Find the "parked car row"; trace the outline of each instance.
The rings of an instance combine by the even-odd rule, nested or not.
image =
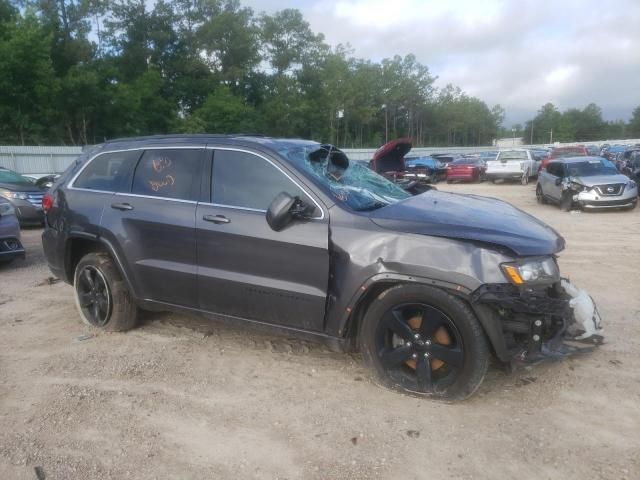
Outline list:
[[[479,182],[490,179],[495,183],[508,180],[516,180],[526,184],[537,175],[540,163],[546,151],[527,149],[514,149],[466,154],[437,153],[421,156],[408,156],[413,142],[408,138],[400,138],[387,143],[378,149],[368,164],[371,169],[393,181],[414,188],[416,183],[424,185],[433,184],[443,180],[449,182]]]

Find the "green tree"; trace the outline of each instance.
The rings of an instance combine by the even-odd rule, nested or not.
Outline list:
[[[631,119],[628,126],[628,134],[632,138],[640,138],[640,105],[633,110]]]
[[[14,22],[7,22],[3,24],[0,40],[0,135],[5,142],[22,144],[58,141],[55,101],[58,94],[59,82],[56,77],[51,56],[51,36],[39,23],[35,16],[28,14],[25,18],[20,17]]]

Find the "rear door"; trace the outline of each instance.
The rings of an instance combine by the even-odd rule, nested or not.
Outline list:
[[[197,278],[195,224],[195,214],[203,166],[204,146],[189,148],[146,148],[137,164],[129,190],[114,194],[105,207],[102,223],[104,237],[113,245],[131,277],[138,297],[142,299],[197,308]]]
[[[196,212],[198,271],[198,289],[200,309],[285,326],[318,331],[323,330],[323,325],[329,275],[328,228],[328,216],[318,200],[288,171],[274,159],[254,152],[221,148],[213,150],[212,169],[206,201],[199,204]],[[283,190],[316,206],[315,218],[306,222],[296,222],[279,232],[273,231],[266,222],[265,213],[272,200]]]

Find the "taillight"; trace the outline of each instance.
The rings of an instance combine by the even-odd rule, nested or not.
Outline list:
[[[54,199],[52,195],[49,193],[47,193],[43,196],[42,201],[42,207],[44,212],[47,213],[52,207],[54,203]]]

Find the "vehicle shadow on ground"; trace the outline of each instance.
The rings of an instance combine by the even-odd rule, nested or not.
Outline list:
[[[232,349],[240,349],[258,352],[270,351],[275,357],[288,356],[307,357],[310,361],[325,360],[320,368],[333,368],[332,364],[337,361],[338,369],[346,375],[350,371],[354,380],[370,382],[372,387],[381,388],[375,385],[363,363],[359,353],[344,353],[334,352],[320,343],[268,332],[266,327],[250,324],[242,324],[221,318],[210,319],[194,315],[144,311],[140,315],[140,328],[149,329],[164,335],[195,337],[201,339],[213,337],[218,347]],[[474,402],[499,401],[507,392],[525,397],[530,395],[529,389],[540,389],[546,377],[553,377],[552,371],[567,369],[565,362],[560,361],[520,367],[514,370],[509,369],[493,358],[486,378],[475,394],[464,403]],[[351,367],[355,361],[357,366],[355,370]]]

